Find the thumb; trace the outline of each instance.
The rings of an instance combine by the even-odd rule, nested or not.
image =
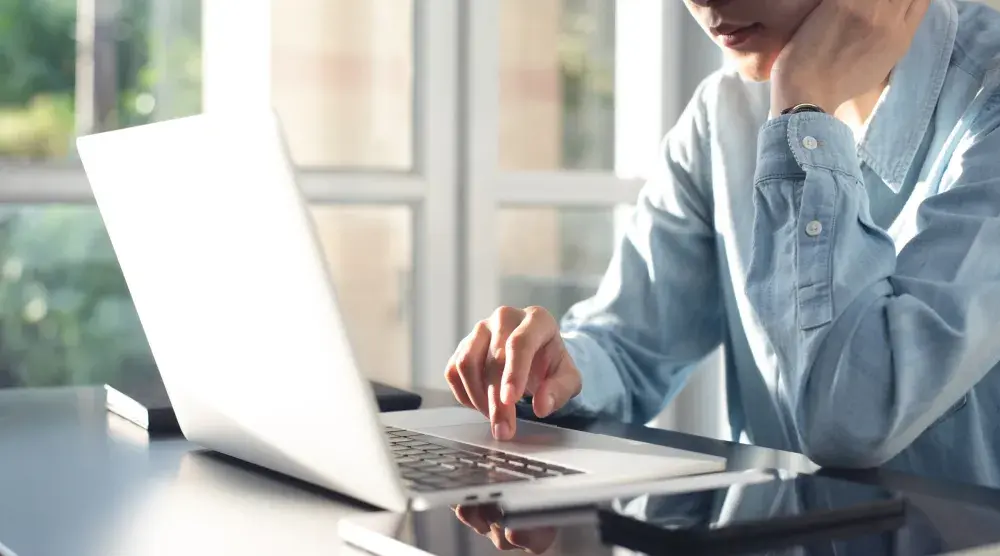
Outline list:
[[[582,380],[579,372],[568,353],[563,351],[560,362],[542,381],[534,392],[532,403],[534,412],[538,417],[543,418],[564,406],[568,401],[579,394],[582,389]]]

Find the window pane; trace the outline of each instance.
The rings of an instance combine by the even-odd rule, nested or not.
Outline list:
[[[172,0],[168,2],[151,0],[50,0],[40,1],[0,0],[0,115],[0,158],[59,159],[74,156],[73,139],[79,134],[108,130],[199,113],[201,109],[201,0]]]
[[[536,304],[545,307],[558,317],[562,315],[576,302],[594,294],[613,253],[616,234],[616,222],[628,213],[627,209],[525,208],[505,208],[500,211],[501,304],[520,307]]]
[[[314,206],[313,214],[330,270],[337,288],[338,301],[344,316],[359,366],[371,378],[402,386],[411,385],[411,278],[413,270],[412,249],[412,213],[408,207],[372,206]]]
[[[556,169],[611,170],[614,163],[614,50],[615,0],[504,0],[500,5],[501,16],[500,27],[500,113],[499,164],[504,170],[549,170]]]
[[[293,157],[298,164],[310,166],[376,167],[408,171],[412,163],[413,27],[412,0],[284,0],[273,3],[272,20],[273,29],[272,86],[275,106],[282,120]]]
[[[0,207],[0,387],[103,383],[111,379],[141,381],[155,374],[155,368],[134,307],[96,207],[67,205],[9,206]],[[401,385],[409,384],[409,277],[412,266],[410,244],[411,213],[407,207],[323,207],[314,210],[326,256],[330,261],[348,331],[354,343],[360,367],[368,376]]]

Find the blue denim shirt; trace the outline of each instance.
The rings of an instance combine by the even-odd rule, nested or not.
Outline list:
[[[560,412],[600,414],[634,422],[648,422],[681,389],[695,364],[720,344],[725,346],[727,392],[733,437],[765,446],[805,453],[820,465],[862,467],[881,465],[931,476],[1000,486],[1000,87],[1000,14],[979,4],[934,0],[909,51],[895,69],[862,137],[831,115],[806,113],[769,119],[769,85],[747,82],[727,68],[707,78],[665,140],[660,170],[644,187],[597,294],[573,307],[562,323],[568,350],[583,374],[583,391]]]

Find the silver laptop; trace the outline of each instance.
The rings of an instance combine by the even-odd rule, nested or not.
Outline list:
[[[531,496],[723,470],[724,459],[521,421],[516,441],[500,443],[491,438],[488,421],[478,412],[457,407],[379,414],[368,382],[357,367],[306,203],[298,188],[277,120],[269,109],[253,113],[217,112],[80,138],[78,150],[154,356],[185,437],[197,444],[393,511],[523,494]]]

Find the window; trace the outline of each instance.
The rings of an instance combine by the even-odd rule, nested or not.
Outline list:
[[[614,92],[615,4],[609,0],[506,0],[500,3],[500,168],[507,170],[539,170],[562,169],[609,170],[613,167],[614,143]]]
[[[610,209],[587,209],[539,207],[535,208],[503,208],[500,217],[501,302],[506,305],[522,307],[530,305],[544,306],[558,318],[566,312],[573,304],[594,294],[612,256],[616,236],[615,213]]]
[[[647,161],[676,111],[674,84],[681,49],[664,49],[684,8],[681,4],[626,0],[283,0],[279,2],[204,2],[200,0],[0,0],[0,257],[0,385],[100,382],[110,375],[139,376],[153,371],[152,359],[73,148],[76,135],[191,115],[213,107],[270,104],[278,112],[304,194],[309,199],[359,363],[366,375],[389,383],[441,386],[441,370],[460,338],[499,304],[542,304],[558,314],[593,292],[611,256],[620,208],[634,202],[642,177],[639,161]]]
[[[195,114],[201,111],[201,0],[111,2],[107,0],[0,0],[0,94],[0,196],[11,183],[9,168],[33,164],[67,165],[75,158],[74,141],[76,135],[121,128]],[[100,383],[116,376],[140,381],[156,371],[146,341],[99,215],[92,205],[8,203],[0,207],[0,381],[0,386]]]
[[[373,168],[406,171],[412,167],[413,27],[412,0],[281,0],[272,6],[272,95],[295,162],[303,166],[333,166]]]
[[[314,205],[313,216],[334,283],[338,300],[360,368],[371,378],[392,384],[407,385],[411,382],[411,316],[413,256],[412,249],[412,220],[410,208],[403,206],[370,206]]]
[[[145,0],[114,2],[107,0],[43,0],[32,1],[0,0],[0,75],[6,76],[0,82],[0,158],[28,160],[57,160],[72,157],[75,135],[113,129],[199,113],[201,109],[201,0],[174,0],[168,3]]]
[[[147,380],[157,371],[124,280],[97,210],[89,205],[7,205],[0,210],[0,343],[0,386],[43,386]],[[391,383],[406,383],[410,368],[410,295],[412,263],[410,210],[406,207],[316,205],[312,212],[351,339],[358,352],[359,364],[369,376]]]
[[[133,305],[99,215],[94,207],[63,205],[6,205],[0,212],[0,337],[0,386],[41,386],[101,383],[111,378],[128,377],[142,380],[156,371]]]

